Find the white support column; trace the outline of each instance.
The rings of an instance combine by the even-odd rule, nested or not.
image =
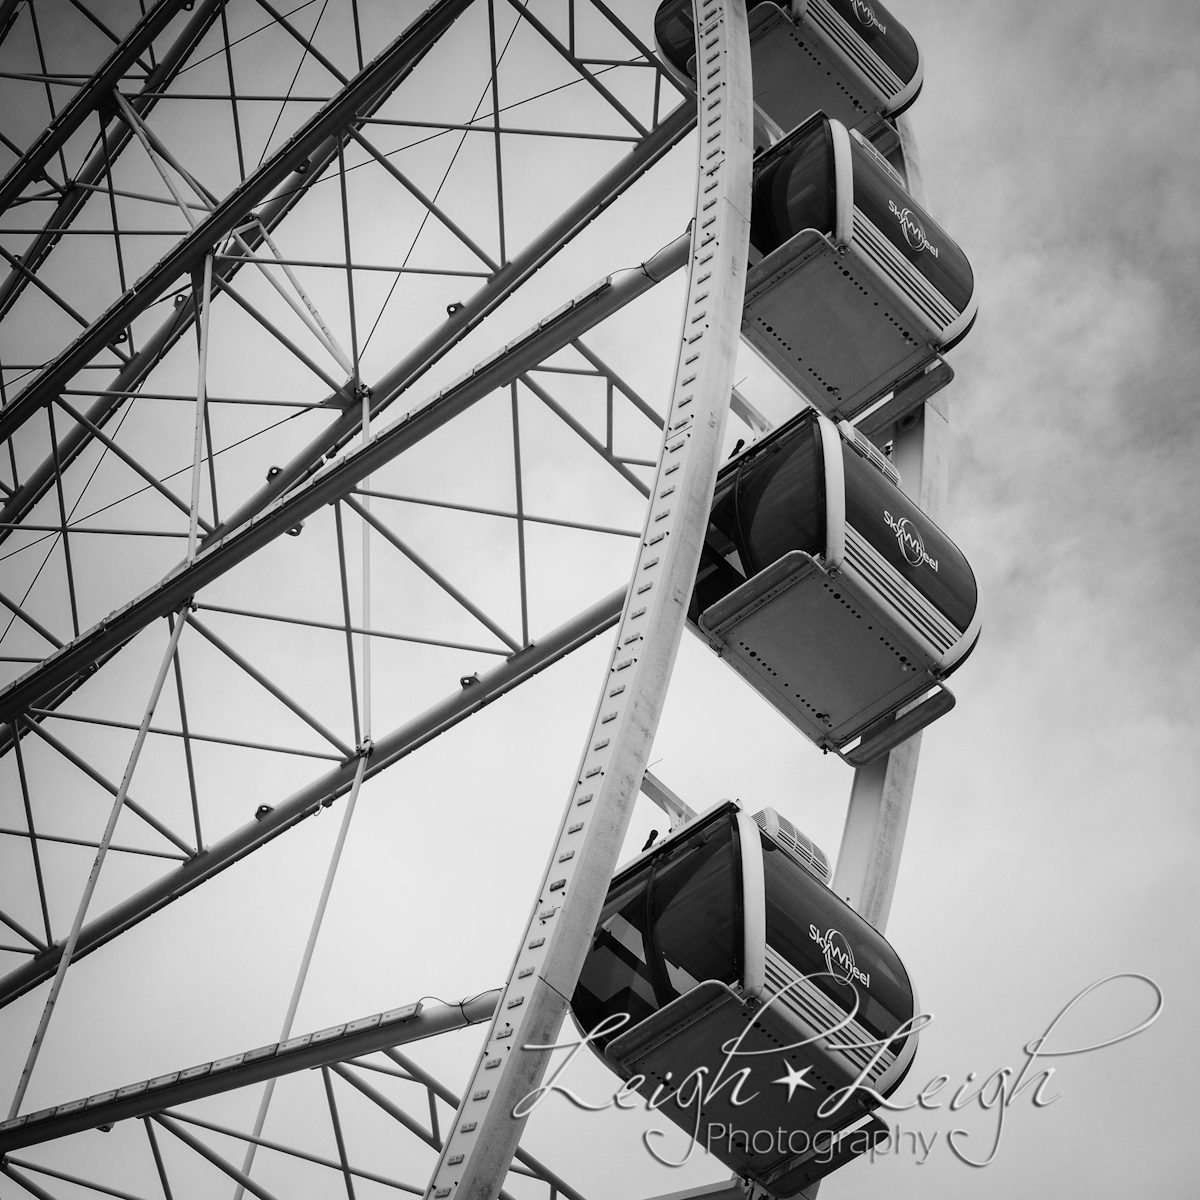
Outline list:
[[[748,249],[753,118],[745,0],[693,0],[698,43],[698,168],[688,287],[673,392],[643,533],[610,662],[565,810],[501,999],[426,1193],[426,1200],[496,1200],[551,1054],[544,1047],[555,1042],[594,932],[644,774],[686,618],[719,465],[739,342]]]
[[[921,741],[920,732],[874,762],[856,769],[842,840],[832,884],[834,890],[879,931],[885,930],[895,889],[916,777]],[[903,490],[938,524],[942,524],[946,506],[950,444],[949,410],[944,389],[896,424],[893,430],[892,462],[900,473]],[[898,120],[909,191],[920,204],[927,205],[920,163],[910,124],[904,115]]]

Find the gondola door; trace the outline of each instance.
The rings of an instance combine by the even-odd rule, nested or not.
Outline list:
[[[682,1130],[738,1172],[761,1181],[811,1149],[813,1129],[838,1129],[851,1114],[821,1119],[816,1110],[845,1079],[845,1069],[822,1040],[796,1045],[805,1038],[781,1007],[776,1020],[762,1009],[766,983],[766,904],[762,836],[754,820],[731,805],[720,811],[710,829],[693,840],[686,835],[656,863],[647,888],[647,959],[658,974],[658,993],[670,1001],[607,1043],[605,1055],[623,1078]],[[743,946],[737,980],[713,976],[728,967],[734,927]],[[785,1069],[785,1063],[809,1082],[794,1093],[769,1081]],[[731,899],[738,907],[736,926],[731,921]]]

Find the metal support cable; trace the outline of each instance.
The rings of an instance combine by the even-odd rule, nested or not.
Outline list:
[[[708,522],[735,370],[748,248],[753,135],[750,47],[744,0],[693,0],[694,24],[710,53],[704,115],[712,132],[697,167],[686,313],[679,340],[672,397],[643,533],[617,635],[551,853],[536,888],[501,1001],[463,1091],[459,1108],[427,1187],[426,1199],[491,1200],[508,1172],[527,1118],[542,1091],[542,1080],[599,918],[647,763],[686,618],[680,598],[691,592]]]
[[[348,495],[344,500],[347,506],[356,511],[390,543],[474,617],[515,652],[521,649],[520,644],[412,548],[375,516],[361,503]],[[363,583],[369,583],[369,578],[365,578]]]
[[[364,775],[369,750],[365,745],[359,756],[354,779],[339,829],[314,917],[279,1038],[280,1043],[288,1041],[321,927]],[[267,1083],[254,1123],[253,1137],[257,1139],[261,1136],[274,1091],[275,1079],[271,1078]],[[241,1171],[248,1179],[253,1163],[257,1147],[256,1142],[249,1142]],[[235,1200],[241,1200],[246,1184],[240,1181],[235,1193]]]
[[[499,270],[500,265],[484,250],[431,198],[427,196],[385,155],[359,131],[351,129],[350,136],[358,143],[433,216],[494,273]]]
[[[13,744],[31,854],[40,904],[46,945],[55,941],[48,911],[46,890],[37,838],[37,830],[34,820],[29,786],[19,737],[14,729]]]
[[[0,605],[8,609],[25,624],[36,632],[58,650],[65,644],[55,636],[31,615],[19,604],[0,592]]]
[[[60,150],[88,116],[112,93],[130,65],[186,4],[188,0],[159,0],[146,16],[141,19],[126,39],[115,48],[106,62],[75,95],[0,182],[0,210],[6,209],[48,161]]]
[[[12,917],[0,910],[0,922],[6,926],[39,951],[45,949],[45,943],[29,931]]]
[[[275,1141],[263,1138],[253,1138],[244,1132],[217,1123],[192,1116],[186,1116],[177,1111],[169,1111],[168,1115],[183,1123],[212,1131],[243,1142],[253,1142],[262,1147],[301,1161],[340,1170],[340,1164],[330,1159]],[[350,1171],[353,1176],[402,1191],[420,1195],[422,1189],[374,1172],[351,1166]]]
[[[526,5],[518,0],[508,0],[522,16],[579,74],[614,109],[643,137],[649,132],[616,97],[596,79],[595,75],[587,70],[585,66],[568,47],[563,46],[546,25],[535,16]]]
[[[432,1096],[436,1096],[455,1110],[459,1107],[460,1098],[433,1076],[395,1047],[386,1049],[382,1052],[410,1075],[413,1080],[424,1085]],[[531,1176],[549,1184],[551,1188],[570,1200],[586,1200],[582,1195],[528,1152],[518,1147],[514,1155],[515,1159],[525,1165]]]
[[[375,520],[370,513],[370,497],[364,497],[362,504],[355,506],[347,496],[345,501],[356,508],[363,520],[362,531],[362,593],[361,602],[362,628],[368,631],[371,627],[371,554],[370,529]],[[368,740],[372,737],[372,704],[371,639],[364,632],[362,642],[362,709],[361,720],[364,738]],[[370,441],[371,399],[369,391],[364,390],[362,396],[362,441],[364,446]],[[370,478],[369,474],[364,480],[369,486]]]
[[[165,1200],[174,1200],[168,1179],[165,1166],[153,1125],[149,1118],[142,1118],[149,1142],[160,1182],[163,1188]]]
[[[231,1178],[238,1182],[239,1188],[244,1188],[250,1191],[261,1200],[276,1200],[275,1196],[260,1185],[254,1182],[197,1138],[182,1127],[178,1122],[164,1114],[155,1115],[152,1119],[173,1134],[180,1140]]]
[[[338,1154],[347,1194],[348,1200],[356,1200],[351,1169],[349,1163],[340,1119],[332,1084],[329,1067],[322,1067],[322,1076]]]
[[[48,731],[42,722],[27,720],[25,724],[28,731],[49,745],[111,795],[117,796],[119,788],[67,745]],[[124,804],[162,836],[180,849],[188,857],[195,855],[197,851],[167,826],[156,818],[126,792]]]
[[[353,627],[349,594],[345,538],[340,503],[335,502],[333,506],[334,512],[343,615],[349,688],[349,699],[356,743],[362,743],[362,734],[354,651]],[[367,628],[364,624],[362,628],[365,634]]]
[[[196,554],[198,538],[199,505],[202,459],[204,445],[206,389],[210,322],[213,255],[205,256],[200,294],[198,366],[195,421],[188,538],[186,562],[192,562]]]
[[[347,759],[352,759],[355,755],[353,750],[341,739],[254,666],[223,639],[192,615],[188,614],[183,619],[195,628],[214,646],[333,746],[342,752]]]
[[[5,1160],[0,1160],[0,1173],[15,1181],[26,1191],[38,1200],[58,1200],[54,1196],[11,1166]]]
[[[126,451],[112,438],[105,434],[82,413],[62,397],[57,397],[55,402],[82,427],[133,470],[151,487],[182,512],[190,518],[191,512],[189,506],[172,492],[151,472]],[[208,522],[200,517],[199,524],[206,532],[210,532],[214,527]]]
[[[114,97],[126,121],[139,139],[191,228],[195,229],[199,223],[193,214],[193,206],[186,202],[165,168],[164,163],[170,166],[181,176],[201,202],[205,211],[211,214],[217,208],[217,198],[193,177],[132,109],[122,95],[116,90]],[[257,258],[238,230],[234,229],[230,235],[247,261],[253,264],[342,368],[349,374],[352,369],[349,361],[291,271],[284,268],[307,307],[308,312],[268,270],[266,264]],[[327,375],[318,371],[324,381],[336,388],[337,384]],[[279,256],[264,227],[263,234],[270,248]],[[234,295],[229,285],[218,282],[220,286]],[[207,276],[211,284],[211,264]]]
[[[111,131],[101,131],[99,147],[75,174],[49,217],[21,257],[25,265],[35,271],[39,268],[78,215],[90,195],[127,146],[132,134],[123,123],[113,122]],[[224,11],[225,0],[197,0],[193,13],[182,31],[171,45],[132,102],[143,117],[149,115],[213,22],[218,11]],[[7,278],[0,282],[0,318],[8,311],[20,296],[26,281],[24,277],[10,272]],[[95,93],[100,98],[107,94],[104,90]]]
[[[521,374],[520,381],[552,411],[587,444],[609,463],[608,464],[645,497],[650,497],[650,487],[620,460],[579,421],[574,417],[545,390],[526,374]]]
[[[182,632],[183,621],[177,620],[161,663],[120,785],[107,822],[65,946],[59,959],[58,966],[9,1111],[9,1120],[17,1116],[35,1066],[68,968],[119,817],[146,738],[147,733]]]
[[[204,547],[190,566],[181,566],[148,592],[0,691],[0,720],[8,720],[51,695],[158,616],[164,616],[250,554],[332,500],[345,496],[359,481],[498,388],[504,386],[680,268],[688,252],[688,237],[684,234],[638,267],[604,281],[592,294],[537,327],[500,356],[398,420],[288,494],[277,499],[253,521],[228,518],[224,535]],[[356,429],[362,414],[348,411],[338,422],[351,415]]]
[[[696,121],[695,107],[684,103],[674,111],[523,250],[512,258],[452,315],[373,385],[371,412],[375,417],[413,384],[652,167],[690,132]],[[348,407],[339,420],[320,434],[271,481],[225,519],[219,533],[229,531],[256,514],[355,439],[362,428],[358,410]],[[655,283],[680,265],[671,248],[654,257],[664,262],[664,275],[655,272],[648,277]]]
[[[343,762],[276,805],[273,809],[206,847],[204,854],[192,854],[184,864],[122,901],[84,927],[76,952],[77,958],[96,949],[319,811],[323,804],[348,792],[358,765],[354,760]],[[423,713],[375,740],[366,773],[371,777],[511,691],[525,681],[613,626],[620,612],[625,594],[624,586],[498,665],[469,687],[459,687]],[[62,946],[58,944],[0,979],[0,1006],[7,1004],[52,976]],[[36,724],[30,730],[49,740],[53,738]]]
[[[0,413],[0,438],[9,436],[34,410],[42,405],[137,315],[157,299],[183,274],[189,274],[210,250],[244,221],[248,213],[302,167],[306,174],[314,151],[370,110],[419,62],[468,5],[470,0],[440,0],[420,16],[353,80],[315,114],[249,178],[230,193],[207,219],[184,237],[135,284],[43,369]]]

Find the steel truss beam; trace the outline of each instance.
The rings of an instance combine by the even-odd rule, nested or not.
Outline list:
[[[377,414],[417,380],[692,130],[697,116],[692,104],[680,105],[525,250],[500,268],[472,298],[372,387],[372,416]],[[266,508],[276,498],[319,468],[326,459],[348,444],[361,428],[360,406],[349,405],[340,417],[219,526],[214,536],[221,537]],[[102,426],[192,323],[193,305],[185,305],[152,336],[86,414],[93,425]],[[13,528],[52,487],[57,466],[50,455],[0,507],[0,541],[7,539]],[[312,157],[310,171],[292,176],[278,197],[259,214],[268,229],[273,229],[336,156],[336,139],[332,139]],[[91,442],[91,431],[76,427],[65,437],[58,456],[65,467]],[[219,257],[213,278],[229,279],[245,259]],[[252,249],[260,245],[261,235],[252,227],[242,235]],[[339,394],[328,397],[324,404],[341,409],[345,398]],[[363,108],[360,119],[374,111]],[[381,94],[375,104],[387,98]]]
[[[522,252],[506,263],[442,325],[372,386],[371,411],[374,417],[408,388],[651,168],[695,127],[696,115],[692,104],[680,105]],[[209,539],[218,538],[263,510],[269,503],[319,468],[330,455],[345,447],[361,428],[361,411],[356,404],[347,409],[269,482],[224,521]]]
[[[498,388],[504,387],[676,270],[687,257],[687,236],[676,240],[641,267],[602,282],[592,292],[559,311],[463,379],[380,432],[371,441],[328,465],[304,486],[276,500],[268,510],[208,544],[191,563],[182,564],[148,592],[62,648],[0,692],[0,720],[8,722],[78,678],[101,657],[117,649],[147,625],[173,611],[208,584],[325,505],[345,496],[363,479]]]
[[[195,303],[182,305],[162,324],[116,376],[109,388],[103,389],[85,415],[94,427],[102,428],[129,396],[134,394],[160,360],[191,327],[195,319]],[[52,454],[36,467],[0,508],[0,541],[7,539],[16,527],[54,485],[55,474],[70,465],[94,438],[91,430],[77,425],[66,434],[58,449],[58,464]],[[337,157],[338,136],[330,136],[315,149],[303,165],[303,171],[294,171],[275,195],[257,210],[258,222],[243,229],[239,234],[251,252],[263,245],[262,227],[272,233]],[[248,259],[239,251],[231,250],[214,261],[212,295],[231,280]],[[400,68],[395,78],[368,103],[363,102],[350,125],[355,127],[371,115],[417,64],[417,57]],[[109,138],[122,137],[121,147],[134,135],[123,122]],[[346,399],[340,394],[325,403],[340,407]],[[130,102],[144,118],[149,109]]]
[[[73,180],[69,181],[52,214],[21,256],[22,265],[29,271],[36,271],[58,244],[85,204],[100,187],[100,183],[129,143],[132,133],[123,122],[116,122],[107,130],[102,130],[101,143]],[[162,57],[140,93],[130,98],[130,103],[143,118],[148,117],[186,61],[207,32],[226,0],[201,0],[183,31]],[[29,282],[27,274],[13,270],[0,285],[0,319],[10,310]]]
[[[0,1154],[122,1120],[152,1115],[168,1108],[293,1073],[326,1066],[485,1021],[492,1015],[501,992],[497,988],[455,1004],[414,1004],[305,1035],[258,1048],[198,1066],[35,1113],[0,1126]]]
[[[81,928],[73,957],[76,961],[239,860],[350,790],[357,766],[356,758],[345,761],[262,816],[208,847],[176,869]],[[364,778],[370,778],[614,625],[626,596],[624,587],[525,648],[480,678],[381,739],[371,747]],[[63,947],[59,941],[0,980],[0,1007],[54,976]]]
[[[18,15],[18,10],[21,0],[0,0],[0,45],[4,41],[11,29]]]
[[[178,13],[186,8],[189,0],[159,0],[110,54],[108,59],[76,93],[0,183],[0,211],[4,211],[40,173],[42,169],[89,117],[97,111],[133,64]],[[201,9],[212,11],[207,15],[210,21],[225,0],[209,0]],[[189,24],[195,25],[203,14],[197,13]]]
[[[150,1121],[155,1121],[257,1195],[272,1195],[183,1127],[210,1131],[337,1171],[347,1180],[362,1178],[410,1192],[420,1191],[411,1185],[350,1165],[331,1080],[335,1073],[424,1143],[438,1149],[442,1144],[435,1100],[456,1109],[461,1099],[397,1047],[488,1020],[501,994],[498,988],[449,1005],[417,1003],[168,1074],[70,1102],[0,1125],[0,1152],[7,1166],[26,1168],[68,1182],[122,1196],[127,1194],[55,1169],[10,1157],[10,1152],[95,1128],[108,1128],[122,1120],[141,1120],[146,1123],[152,1155],[167,1195],[171,1195],[162,1159]],[[321,1071],[338,1153],[336,1160],[173,1110],[180,1105],[313,1068]],[[362,1071],[378,1072],[414,1083],[425,1089],[429,1104],[430,1129],[362,1077]],[[530,1153],[518,1146],[511,1172],[546,1184],[566,1200],[585,1200],[581,1193]],[[395,1066],[362,1061],[365,1055],[382,1052]],[[24,1186],[25,1178],[13,1172],[11,1176]],[[501,1189],[500,1200],[513,1200]]]
[[[181,277],[189,277],[205,257],[298,168],[309,174],[310,157],[330,138],[335,138],[365,109],[394,87],[398,78],[420,60],[470,4],[471,0],[439,0],[298,130],[275,154],[220,202],[215,209],[53,360],[0,413],[0,440],[11,436],[29,416],[47,403],[99,352],[112,342],[143,311]]]
[[[705,43],[704,92],[697,97],[704,137],[697,163],[685,314],[679,336],[674,382],[641,539],[611,655],[553,845],[513,958],[507,983],[425,1193],[426,1200],[494,1200],[506,1176],[548,1064],[596,928],[644,775],[680,641],[709,517],[735,372],[749,239],[754,113],[745,0],[692,0],[696,41]]]

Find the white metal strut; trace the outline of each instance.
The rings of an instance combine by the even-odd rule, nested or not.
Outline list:
[[[748,248],[753,127],[750,53],[744,0],[693,0],[697,40],[698,165],[687,297],[671,403],[643,534],[608,670],[565,812],[497,1011],[426,1192],[427,1200],[495,1200],[527,1119],[521,1106],[540,1086],[551,1052],[540,1048],[555,1042],[590,943],[644,774],[687,613],[718,470],[739,339]]]
[[[885,932],[896,884],[915,784],[922,736],[919,732],[873,762],[856,770],[843,834],[832,885],[835,891],[878,930]],[[949,409],[944,389],[894,425],[892,432],[892,461],[900,472],[903,489],[933,521],[943,524],[946,502],[950,440]],[[908,116],[898,118],[908,191],[920,204],[928,206],[917,147]]]

